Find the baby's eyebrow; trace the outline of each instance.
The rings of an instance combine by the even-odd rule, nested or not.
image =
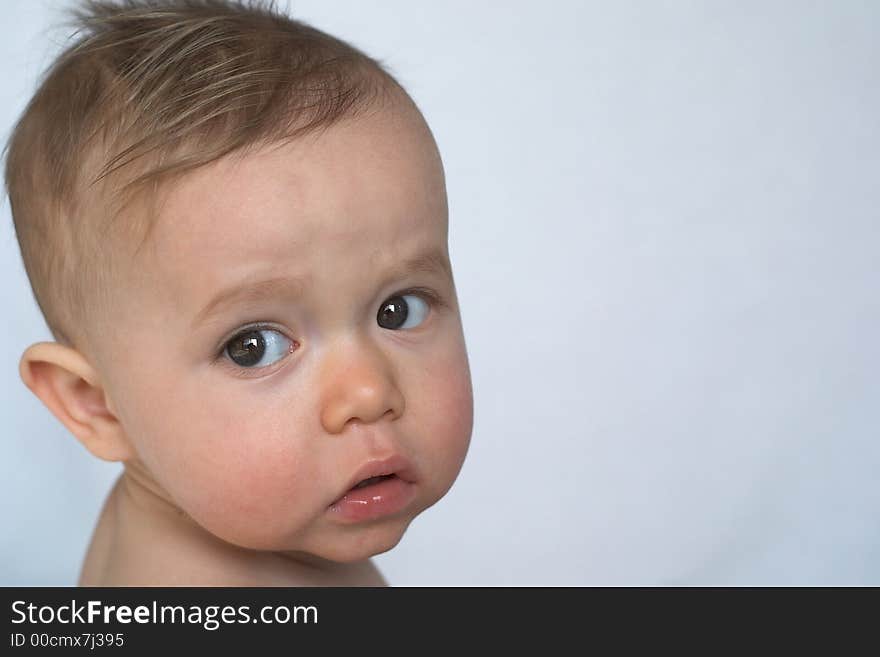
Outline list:
[[[293,299],[300,298],[306,282],[301,278],[274,277],[274,278],[252,281],[246,280],[220,292],[207,303],[195,316],[192,323],[193,328],[209,321],[213,318],[223,313],[227,308],[232,307],[245,300],[258,301],[282,297]]]
[[[228,308],[234,306],[242,301],[260,301],[275,298],[295,299],[301,297],[310,276],[300,278],[292,277],[276,277],[259,280],[244,280],[220,292],[209,301],[195,316],[192,323],[193,328],[221,314]],[[448,259],[442,250],[433,248],[398,263],[384,276],[383,285],[393,280],[417,273],[432,274],[440,274],[452,279],[451,267]]]

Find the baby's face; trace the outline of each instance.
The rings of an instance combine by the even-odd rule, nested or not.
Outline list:
[[[358,560],[394,547],[413,518],[444,495],[461,469],[472,430],[472,390],[460,317],[447,253],[447,207],[442,167],[430,134],[415,113],[398,109],[332,126],[327,132],[235,159],[222,160],[187,175],[169,192],[149,241],[133,261],[117,320],[107,328],[99,365],[112,404],[152,484],[206,530],[227,541],[248,548],[301,552],[338,561]],[[367,476],[395,475],[357,490],[352,487]]]

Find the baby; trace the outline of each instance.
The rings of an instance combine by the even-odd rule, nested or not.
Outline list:
[[[270,6],[215,0],[132,0],[84,3],[75,13],[78,39],[56,60],[17,124],[7,147],[6,181],[23,261],[38,303],[55,340],[29,346],[19,364],[23,382],[94,456],[125,465],[100,514],[81,572],[80,585],[382,585],[386,582],[369,557],[395,547],[412,520],[448,492],[462,465],[471,436],[473,413],[470,373],[447,245],[448,215],[443,166],[432,135],[416,105],[380,63],[342,41],[281,14]]]

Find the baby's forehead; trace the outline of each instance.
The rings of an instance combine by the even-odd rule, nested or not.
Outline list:
[[[223,184],[170,200],[162,209],[167,213],[152,237],[147,260],[138,267],[141,283],[155,295],[166,295],[179,309],[192,309],[228,289],[259,282],[285,279],[289,283],[269,284],[260,291],[268,295],[279,290],[295,292],[304,288],[333,291],[338,285],[356,295],[365,294],[384,277],[393,277],[409,270],[448,269],[446,204],[402,183],[390,186],[374,175],[339,192],[327,185],[304,192],[308,182],[297,181],[281,168],[254,166],[216,179],[207,171],[203,183],[219,179]],[[368,179],[376,180],[376,188],[363,184]],[[403,268],[402,263],[416,264]]]
[[[391,288],[407,285],[428,285],[438,290],[453,280],[444,233],[413,230],[403,232],[401,240],[389,241],[372,237],[368,231],[354,232],[346,239],[301,239],[293,228],[287,235],[280,234],[277,240],[239,248],[234,239],[193,246],[185,256],[167,262],[157,270],[143,269],[147,297],[138,312],[148,312],[157,327],[178,327],[181,335],[202,332],[229,322],[245,309],[255,314],[277,313],[281,316],[294,307],[315,310],[315,316],[330,322],[347,322],[357,313],[365,311],[377,295],[395,292]],[[255,318],[242,314],[238,319],[242,321]]]
[[[184,176],[167,191],[156,213],[157,243],[173,252],[196,250],[201,252],[228,249],[258,251],[287,247],[278,240],[294,241],[304,247],[321,242],[354,240],[366,247],[373,241],[388,243],[406,241],[410,232],[444,227],[447,213],[445,185],[441,162],[432,141],[413,129],[401,131],[395,122],[373,122],[367,125],[347,124],[323,133],[319,139],[297,140],[218,160]]]

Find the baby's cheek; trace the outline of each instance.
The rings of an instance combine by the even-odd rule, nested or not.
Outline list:
[[[237,413],[234,408],[206,405],[203,412],[191,418],[188,431],[180,436],[182,455],[181,462],[189,464],[176,483],[178,503],[201,525],[224,540],[248,547],[269,547],[285,535],[296,529],[308,510],[308,482],[316,478],[313,464],[304,458],[299,447],[301,441],[289,429],[297,424],[292,420],[288,423],[268,421],[274,414],[268,410],[257,413]]]
[[[427,391],[422,397],[420,413],[424,418],[425,433],[424,438],[431,452],[426,456],[435,472],[442,473],[446,487],[451,486],[463,463],[470,441],[473,424],[473,397],[471,380],[466,356],[463,351],[454,357],[436,364],[431,370],[431,380],[427,385]]]
[[[219,469],[202,477],[201,490],[193,500],[195,508],[190,511],[194,518],[213,533],[230,542],[253,548],[272,548],[296,532],[306,522],[314,504],[313,496],[309,495],[307,481],[315,478],[307,466],[283,452],[259,451],[226,463]]]

